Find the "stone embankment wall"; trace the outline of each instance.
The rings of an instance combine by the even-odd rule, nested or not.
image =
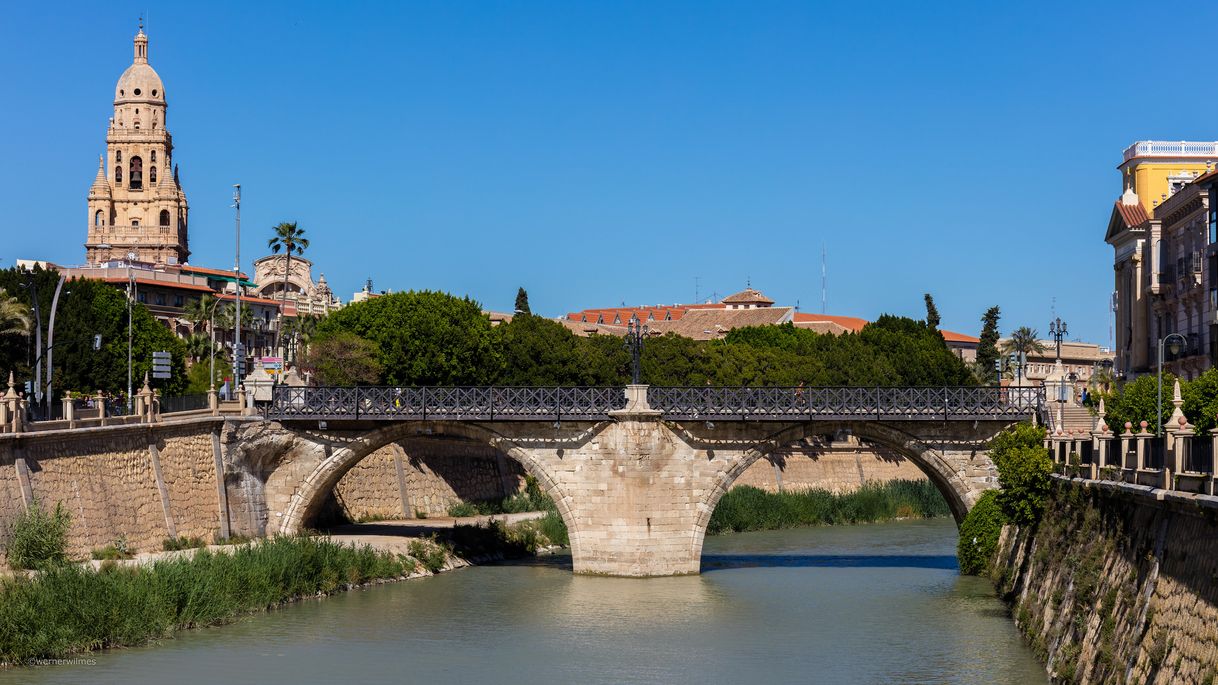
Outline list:
[[[461,502],[497,500],[524,488],[524,472],[520,465],[489,445],[464,440],[435,437],[407,438],[378,449],[353,467],[339,482],[334,491],[335,502],[343,515],[353,521],[376,519],[446,516],[450,506]]]
[[[831,442],[817,439],[802,441],[794,445],[776,450],[755,462],[742,473],[732,486],[748,485],[772,492],[823,489],[838,494],[853,492],[869,482],[885,482],[893,480],[924,480],[926,476],[919,467],[892,450],[863,443],[854,439]]]
[[[1014,619],[1057,683],[1122,683],[1151,685],[1218,683],[1218,501],[1163,497],[1164,493],[1139,487],[1077,481],[1060,483],[1036,531],[1006,528],[991,571],[1001,593],[1011,603]]]
[[[264,493],[266,474],[282,466],[277,448],[290,444],[290,437],[266,445],[264,451],[235,450],[243,425],[247,431],[255,422],[206,418],[175,424],[117,426],[28,434],[0,439],[0,546],[9,523],[34,502],[51,511],[60,503],[71,515],[68,552],[75,557],[87,556],[90,550],[123,541],[132,551],[158,551],[167,537],[188,536],[211,540],[229,534],[257,536],[266,533],[268,512]],[[336,488],[335,499],[350,520],[445,515],[449,506],[461,501],[499,499],[524,487],[522,467],[486,444],[454,439],[418,437],[405,439],[380,449],[352,469]]]

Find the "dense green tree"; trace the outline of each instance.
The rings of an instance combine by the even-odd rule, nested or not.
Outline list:
[[[987,310],[981,319],[983,326],[979,338],[975,366],[975,371],[979,380],[984,384],[990,384],[995,377],[995,364],[1000,356],[998,347],[999,333],[1000,307],[994,306]]]
[[[1102,395],[1105,403],[1106,415],[1105,420],[1115,433],[1123,433],[1125,422],[1131,423],[1133,432],[1138,432],[1141,420],[1148,421],[1148,431],[1155,432],[1161,420],[1165,422],[1173,409],[1172,400],[1173,387],[1176,377],[1168,373],[1163,373],[1162,406],[1163,412],[1161,418],[1156,418],[1158,406],[1157,397],[1157,375],[1143,375],[1119,388]],[[1193,398],[1193,406],[1203,407],[1206,403],[1198,392]],[[1182,389],[1182,394],[1190,389],[1191,384],[1186,384]]]
[[[514,310],[515,315],[531,315],[527,291],[522,287],[520,287],[516,296]]]
[[[915,386],[951,386],[972,384],[972,379],[966,366],[947,346],[940,333],[926,324],[909,318],[884,315],[862,329],[860,338],[879,355],[886,357],[893,372],[892,377],[876,379],[876,385]]]
[[[502,324],[494,329],[494,342],[503,359],[502,371],[495,382],[502,385],[614,385],[622,380],[602,362],[590,358],[604,353],[601,349],[578,337],[560,323],[537,316],[515,316],[511,322]]]
[[[927,292],[924,297],[926,308],[926,316],[925,323],[931,328],[937,330],[940,323],[940,316],[931,294]]]
[[[212,386],[211,378],[212,368],[212,359],[208,357],[190,366],[187,371],[186,386],[183,393],[189,395],[206,393]],[[220,388],[227,378],[232,378],[232,368],[226,354],[217,353],[214,359],[215,387]]]
[[[1212,368],[1182,386],[1182,397],[1184,401],[1182,410],[1199,435],[1205,435],[1216,426],[1216,418],[1218,418],[1218,369]],[[1165,388],[1165,405],[1171,406],[1167,400],[1171,397],[1171,385]]]
[[[111,394],[125,393],[127,386],[127,299],[124,293],[100,281],[79,279],[65,285],[65,292],[61,297],[56,322],[55,345],[55,388],[92,393],[100,389]],[[133,384],[138,391],[145,375],[151,371],[153,351],[165,351],[171,353],[171,378],[167,380],[154,380],[152,384],[165,395],[178,395],[184,390],[186,383],[185,367],[186,349],[184,342],[163,324],[155,319],[142,304],[137,303],[132,307],[133,339],[132,350]],[[95,335],[101,335],[101,349],[94,351],[92,342]]]
[[[1029,424],[1020,424],[1004,431],[991,440],[988,452],[998,471],[1000,490],[995,500],[1008,520],[1021,525],[1031,525],[1038,522],[1051,487],[1051,474],[1054,466],[1044,445],[1045,429]]]
[[[396,385],[484,385],[499,377],[502,361],[493,343],[490,322],[474,300],[437,292],[421,291],[395,293],[352,304],[330,314],[318,326],[319,336],[341,332],[353,333],[376,344],[383,372],[383,382]]]
[[[342,386],[375,384],[380,382],[382,369],[376,344],[350,332],[340,331],[319,336],[311,345],[308,353],[303,359],[303,365],[312,369],[321,385]]]

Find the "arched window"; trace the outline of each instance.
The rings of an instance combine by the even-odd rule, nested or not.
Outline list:
[[[167,210],[161,210],[159,217],[159,225],[162,227],[168,227],[170,224],[170,212]]]
[[[121,150],[116,150],[115,155],[115,164],[121,164],[122,162],[122,155]]]
[[[157,160],[156,152],[157,151],[153,150],[151,151],[150,162],[153,164],[155,164]]]
[[[130,159],[129,172],[129,188],[133,190],[141,190],[143,177],[142,160],[139,156],[134,156]]]
[[[122,168],[121,164],[117,164],[114,168],[115,180],[116,185],[121,186],[123,181],[122,174]]]
[[[95,213],[95,226],[103,226],[103,214],[101,210],[97,210]]]
[[[157,170],[155,166],[151,166],[149,170],[149,178],[150,186],[156,184],[157,180]]]

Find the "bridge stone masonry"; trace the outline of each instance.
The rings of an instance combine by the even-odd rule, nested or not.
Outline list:
[[[480,443],[519,463],[555,501],[569,530],[574,570],[578,573],[630,576],[697,574],[705,530],[718,500],[753,462],[785,447],[842,430],[892,450],[916,463],[940,489],[959,521],[984,490],[997,486],[996,470],[984,450],[988,440],[1009,424],[1038,415],[1044,399],[1037,391],[984,388],[628,388],[278,388],[263,417],[198,417],[183,421],[0,435],[0,520],[37,501],[49,506],[63,500],[85,528],[85,544],[101,547],[122,533],[144,540],[217,531],[221,536],[292,534],[313,526],[343,475],[380,448],[423,437]],[[132,495],[129,482],[155,483]]]

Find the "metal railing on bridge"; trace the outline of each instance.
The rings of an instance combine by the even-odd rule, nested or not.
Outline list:
[[[626,402],[623,387],[523,387],[501,386],[475,387],[299,387],[276,386],[273,391],[271,404],[267,409],[267,418],[280,419],[425,420],[528,420],[603,419],[613,410],[625,408]]]
[[[738,418],[760,420],[787,420],[800,418],[829,419],[941,420],[1002,419],[1029,418],[1044,408],[1043,388],[934,387],[650,387],[647,395],[651,408],[662,412],[665,418],[688,419]]]
[[[649,387],[646,395],[651,409],[660,411],[664,418],[680,420],[740,419],[759,420],[840,419],[931,420],[1021,419],[1043,414],[1044,403],[1043,388],[948,387],[944,388],[850,387]],[[265,412],[268,418],[281,420],[304,419],[398,420],[410,419],[515,420],[605,419],[612,411],[626,408],[624,387],[277,387]]]

